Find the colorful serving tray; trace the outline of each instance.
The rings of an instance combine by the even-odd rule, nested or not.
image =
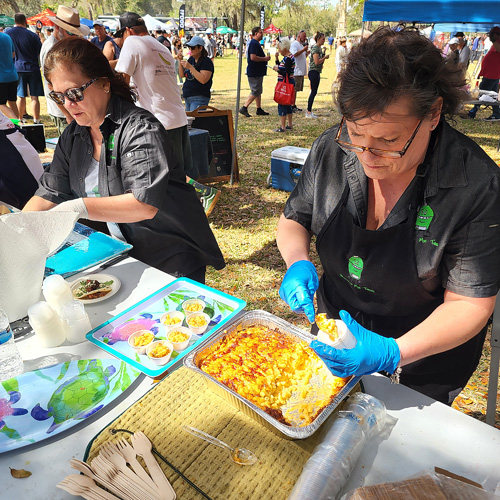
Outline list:
[[[17,377],[0,382],[0,453],[25,446],[48,438],[76,425],[100,410],[124,392],[141,373],[124,362],[113,359],[88,359],[62,363],[22,374]]]
[[[123,312],[89,332],[86,337],[90,341],[106,351],[123,360],[150,377],[155,377],[175,368],[182,362],[182,358],[226,323],[245,307],[246,302],[186,278],[179,278]],[[204,300],[206,304],[204,311],[210,316],[211,320],[206,332],[202,335],[193,335],[189,345],[186,349],[180,352],[174,351],[169,362],[163,366],[157,366],[150,361],[146,354],[138,354],[128,345],[128,339],[131,334],[140,329],[151,330],[155,335],[155,340],[166,340],[166,330],[160,322],[160,318],[166,311],[182,310],[182,303],[187,299],[198,298]]]

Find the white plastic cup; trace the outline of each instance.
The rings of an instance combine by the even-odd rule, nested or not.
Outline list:
[[[62,321],[58,315],[47,302],[41,301],[30,306],[28,309],[29,322],[34,331],[36,337],[42,346],[47,348],[56,347],[62,344],[66,338],[66,333]]]
[[[70,284],[66,282],[62,276],[58,275],[51,275],[44,279],[42,286],[43,294],[47,303],[55,310],[57,314],[62,315],[62,308],[66,302],[74,300],[73,293],[72,295]]]
[[[321,342],[337,349],[351,349],[355,347],[357,343],[357,340],[347,327],[347,326],[343,321],[339,319],[335,319],[336,327],[337,325],[338,336],[336,340],[332,341],[329,335],[325,332],[321,330],[318,331],[317,339]]]
[[[77,343],[83,342],[86,339],[86,335],[92,328],[89,317],[82,302],[75,300],[71,300],[63,305],[62,310],[62,317],[65,323],[66,333],[67,338],[70,342]]]

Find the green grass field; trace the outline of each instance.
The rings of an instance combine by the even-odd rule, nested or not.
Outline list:
[[[280,124],[276,105],[273,101],[273,93],[277,74],[270,68],[264,82],[263,109],[271,113],[268,117],[255,116],[255,104],[249,108],[251,119],[238,115],[237,148],[240,182],[232,186],[227,183],[213,184],[222,190],[222,195],[210,218],[211,226],[226,259],[226,268],[221,271],[208,270],[207,284],[220,290],[237,296],[246,301],[248,309],[263,309],[279,316],[303,328],[307,328],[307,321],[291,312],[288,306],[279,299],[278,290],[286,268],[276,247],[275,234],[278,220],[289,193],[270,189],[266,183],[271,164],[271,152],[275,149],[288,145],[310,148],[313,142],[324,130],[340,121],[339,115],[332,101],[331,86],[336,74],[333,53],[331,58],[326,61],[313,111],[318,115],[318,119],[306,119],[303,112],[294,115],[294,130],[276,134],[273,130]],[[216,58],[212,99],[210,105],[219,109],[231,109],[235,119],[238,61],[236,55],[228,55],[222,58]],[[489,345],[479,367],[470,385],[457,399],[455,407],[480,419],[484,419],[486,398],[485,385],[489,364]],[[496,150],[500,134],[500,122],[487,123],[480,120],[462,120],[458,117],[455,126],[474,140],[499,164],[500,154]],[[242,105],[250,92],[244,71],[246,63],[244,59],[240,102]],[[298,94],[297,107],[305,109],[309,92],[307,78],[304,91]],[[45,123],[47,137],[54,135],[48,116],[41,116]],[[482,109],[476,118],[489,117],[490,111]],[[45,113],[45,102],[42,102],[42,113]],[[500,413],[496,416],[500,423]]]

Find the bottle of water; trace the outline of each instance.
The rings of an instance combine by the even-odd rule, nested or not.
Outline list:
[[[0,381],[14,377],[22,373],[24,369],[23,365],[23,361],[18,349],[14,341],[8,318],[4,312],[0,308]]]

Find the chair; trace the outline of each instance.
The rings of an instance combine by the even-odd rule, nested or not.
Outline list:
[[[488,386],[488,394],[486,414],[486,423],[493,426],[495,425],[495,418],[497,403],[497,395],[500,364],[500,293],[498,293],[495,309],[493,315],[493,320],[491,334],[491,353],[490,368]]]

